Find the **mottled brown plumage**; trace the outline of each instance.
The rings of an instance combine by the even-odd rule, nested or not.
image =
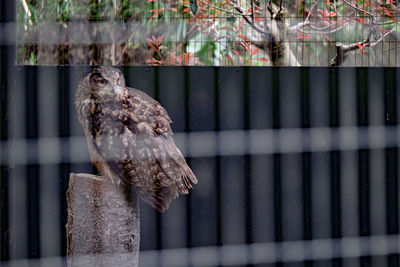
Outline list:
[[[192,187],[191,183],[197,184],[197,180],[181,153],[174,143],[170,126],[171,121],[165,109],[155,100],[143,92],[133,88],[126,87],[124,78],[120,70],[110,67],[102,66],[94,69],[80,81],[75,97],[75,103],[78,113],[78,117],[87,138],[90,156],[93,163],[102,175],[110,179],[114,182],[123,184],[136,192],[147,203],[161,212],[165,211],[169,206],[170,202],[180,194],[187,194]]]

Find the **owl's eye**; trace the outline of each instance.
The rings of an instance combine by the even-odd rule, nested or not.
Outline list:
[[[102,86],[106,84],[108,82],[103,78],[99,78],[97,81],[98,85]]]

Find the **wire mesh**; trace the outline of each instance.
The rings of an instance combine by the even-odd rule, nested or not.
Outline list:
[[[177,199],[166,214],[161,215],[141,204],[142,225],[141,266],[208,266],[255,265],[356,266],[399,266],[399,142],[400,90],[397,69],[359,68],[328,69],[324,68],[179,68],[123,67],[127,84],[142,90],[159,100],[165,106],[174,122],[175,139],[200,181],[190,196]],[[63,65],[84,64],[157,65],[151,59],[162,60],[152,47],[163,34],[162,43],[165,47],[167,65],[247,65],[294,65],[295,61],[272,63],[278,58],[268,38],[261,40],[270,44],[257,45],[256,38],[217,38],[242,24],[246,29],[242,33],[257,33],[235,7],[239,2],[197,2],[198,10],[195,15],[190,2],[129,2],[129,10],[139,9],[138,14],[125,21],[114,15],[122,10],[119,2],[102,2],[106,18],[88,17],[89,7],[99,2],[64,1],[52,6],[44,1],[1,1],[0,94],[0,186],[1,266],[23,266],[33,264],[44,266],[65,266],[66,192],[69,172],[92,172],[85,143],[72,103],[73,94],[79,78],[88,67],[26,67],[13,64]],[[356,3],[361,9],[360,1],[300,1],[282,1],[282,14],[275,12],[281,2],[274,1],[273,14],[283,16],[293,29],[303,27],[304,33],[290,32],[289,36],[281,36],[300,65],[397,66],[397,1],[371,2],[372,8],[381,7],[382,14],[375,16],[357,10],[347,3]],[[332,6],[338,3],[352,11],[340,30],[334,31],[330,25],[340,18]],[[310,26],[301,26],[308,17],[313,27],[328,27],[328,32],[312,33]],[[42,6],[49,10],[69,11],[41,17]],[[257,22],[271,25],[278,19],[264,16]],[[149,19],[164,7],[179,9],[190,8],[183,15],[168,8]],[[72,15],[67,4],[86,6]],[[203,34],[204,29],[214,29],[217,35]],[[365,46],[371,28],[377,31]],[[220,13],[211,5],[224,5]],[[255,14],[261,3],[253,1]],[[130,49],[125,39],[133,36]],[[241,5],[242,9],[251,8],[250,2]],[[119,41],[113,55],[110,48]],[[266,58],[253,62],[252,57]],[[23,3],[28,4],[29,17]],[[193,35],[185,36],[193,28]]]
[[[101,64],[122,65],[192,65],[225,66],[398,66],[398,26],[399,6],[397,1],[336,0],[332,1],[312,0],[269,0],[265,1],[251,0],[155,0],[113,1],[91,0],[46,1],[22,0],[17,2],[17,14],[15,24],[3,25],[3,32],[10,36],[5,39],[17,44],[17,63],[31,65],[97,65]]]

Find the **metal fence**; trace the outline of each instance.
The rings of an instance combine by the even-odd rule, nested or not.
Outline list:
[[[172,117],[176,140],[200,181],[189,197],[181,197],[174,202],[166,214],[159,214],[142,203],[141,208],[142,227],[141,266],[213,266],[286,264],[326,266],[329,262],[336,266],[360,265],[397,266],[399,248],[399,199],[398,190],[400,129],[398,124],[400,93],[396,80],[398,69],[256,68],[167,68],[133,67],[124,69],[128,85],[141,89],[160,100]],[[52,258],[65,255],[66,191],[69,172],[92,172],[86,145],[71,101],[79,78],[85,67],[17,67],[4,56],[2,60],[1,121],[1,242],[2,260],[12,260],[9,264],[28,264],[20,259],[41,258],[51,266],[56,262],[62,263],[64,258]]]
[[[16,63],[28,65],[163,65],[254,66],[357,66],[396,67],[400,65],[399,48],[399,32],[400,5],[398,0],[377,1],[347,0],[324,1],[320,0],[268,0],[264,1],[248,0],[134,0],[127,1],[75,0],[60,1],[56,0],[37,1],[33,0],[6,0],[16,3],[16,20],[9,24],[0,25],[0,32],[3,28],[5,42],[17,43]]]
[[[189,196],[176,199],[165,214],[159,214],[141,202],[141,266],[398,266],[400,246],[399,225],[399,180],[400,96],[399,70],[388,68],[243,68],[123,67],[127,85],[143,90],[160,101],[171,115],[176,141],[199,179],[199,183]],[[69,172],[93,172],[85,142],[73,106],[73,96],[79,77],[88,67],[31,67],[15,66],[15,45],[2,43],[0,50],[0,138],[0,225],[1,265],[8,266],[65,266],[66,193]],[[2,22],[13,22],[12,2],[2,1],[0,13]]]

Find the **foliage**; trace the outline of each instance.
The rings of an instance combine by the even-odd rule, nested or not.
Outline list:
[[[24,25],[26,36],[34,26],[44,22],[53,21],[67,25],[73,21],[110,22],[119,21],[132,26],[120,31],[125,40],[117,42],[112,37],[110,43],[74,44],[58,44],[57,48],[49,49],[56,59],[55,64],[102,64],[106,63],[126,65],[137,64],[166,65],[247,65],[251,66],[270,65],[288,65],[297,61],[303,65],[340,65],[354,57],[362,58],[367,55],[367,62],[385,56],[381,51],[390,57],[398,48],[383,49],[387,40],[393,40],[397,43],[399,4],[394,0],[301,0],[294,1],[283,0],[98,0],[18,0],[18,23]],[[49,56],[40,45],[34,44],[18,50],[19,63],[32,64],[41,64],[41,56]],[[132,31],[132,28],[141,30]]]
[[[152,57],[146,60],[146,63],[153,65],[202,65],[199,60],[199,59],[189,52],[183,52],[180,56],[176,56],[175,54],[176,46],[174,49],[170,49],[166,46],[162,44],[164,36],[160,36],[158,37],[152,36],[152,38],[146,38],[146,41],[153,50],[155,55]]]

